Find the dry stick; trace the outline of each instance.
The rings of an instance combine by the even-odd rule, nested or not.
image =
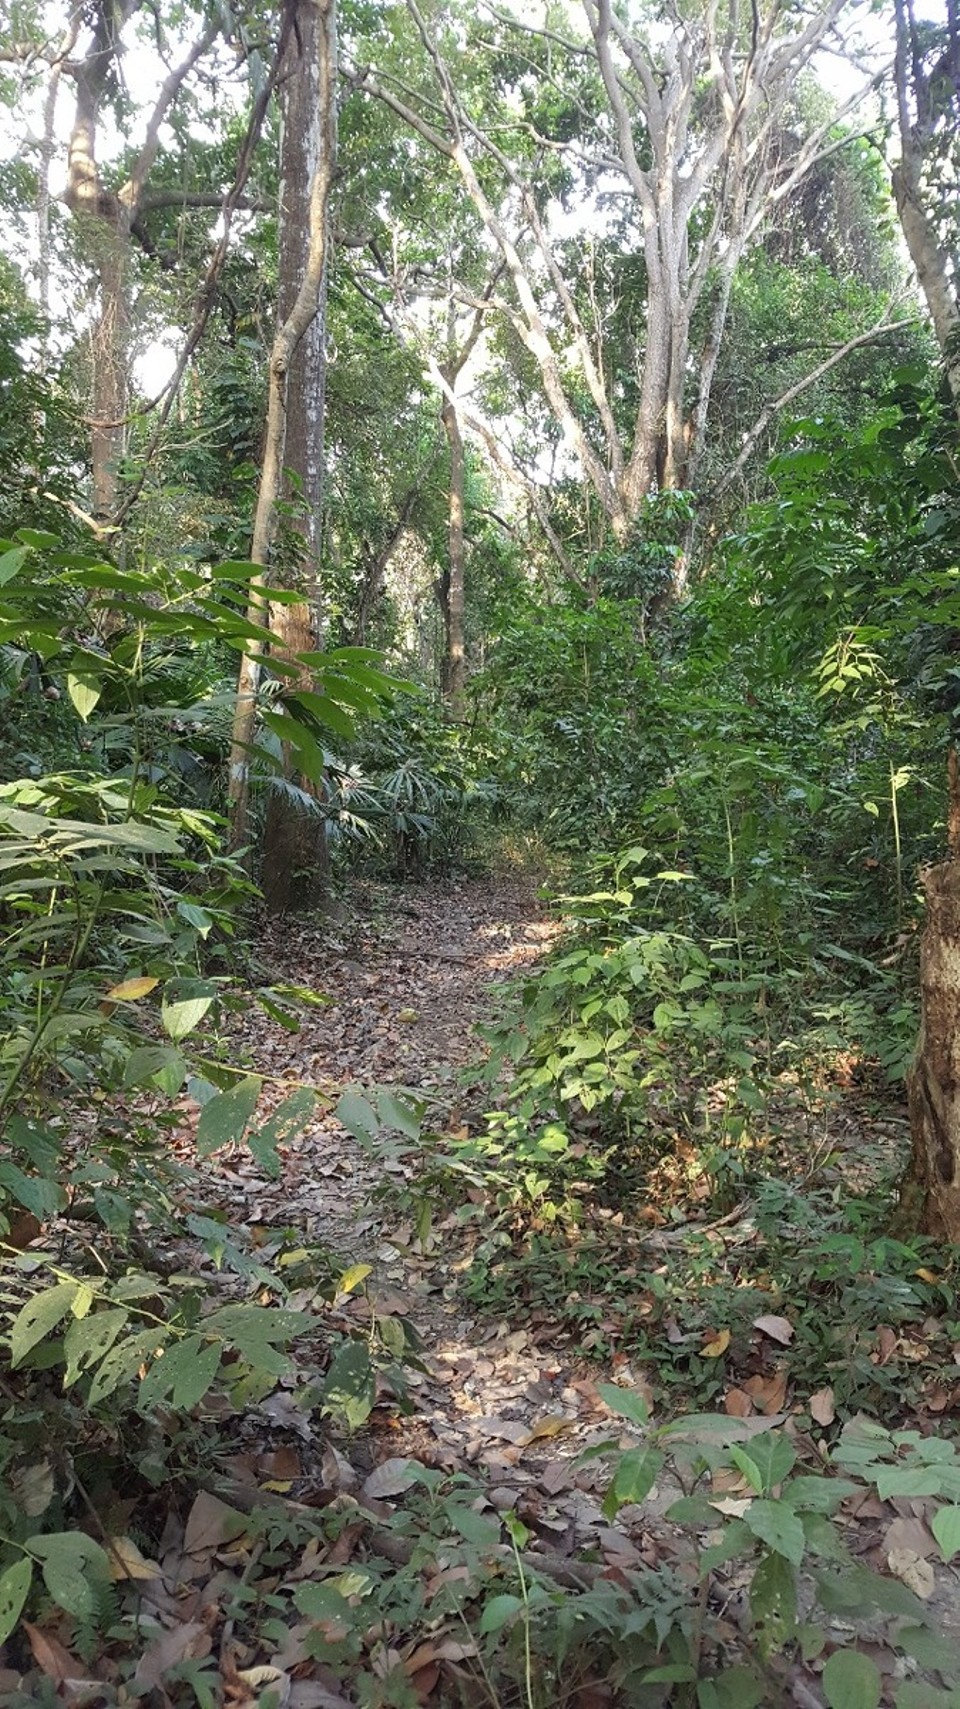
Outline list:
[[[159,407],[154,430],[144,452],[139,473],[112,518],[112,529],[120,531],[140,497],[188,365],[204,334],[214,303],[220,276],[228,254],[233,215],[244,202],[243,193],[253,165],[253,160],[293,26],[293,6],[289,2],[284,9],[276,53],[263,87],[254,104],[241,150],[233,183],[221,203],[222,231],[198,293],[194,319],[180,352],[172,377],[156,402]]]
[[[326,270],[328,239],[328,205],[335,171],[337,136],[336,91],[337,65],[336,0],[318,0],[318,100],[322,131],[310,192],[309,238],[305,271],[294,305],[286,322],[278,328],[270,358],[268,402],[262,469],[252,536],[251,560],[265,569],[268,564],[282,482],[285,439],[287,383],[290,364],[295,349],[318,313]],[[235,850],[246,842],[249,796],[250,753],[253,745],[260,663],[266,643],[265,639],[251,642],[241,657],[234,714],[228,781],[228,811],[230,822],[230,847]],[[247,615],[252,624],[262,623],[267,583],[262,573],[252,577]]]

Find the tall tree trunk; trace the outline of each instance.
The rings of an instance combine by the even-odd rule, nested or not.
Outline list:
[[[275,571],[274,582],[304,595],[301,603],[271,605],[272,649],[288,656],[319,649],[323,641],[319,586],[323,491],[327,253],[315,313],[297,345],[287,381],[284,453],[285,495],[292,516],[283,570]],[[308,263],[310,240],[310,190],[321,154],[328,145],[322,103],[318,42],[322,24],[316,0],[298,0],[294,29],[281,75],[283,94],[281,164],[278,317],[281,324],[291,316]],[[323,786],[298,774],[290,751],[284,753],[282,782],[268,792],[264,826],[260,881],[269,910],[276,913],[317,902],[325,891],[329,865],[325,821],[319,804]],[[309,671],[303,672],[299,687],[310,687]],[[298,795],[282,787],[282,783],[295,784]]]
[[[444,401],[441,417],[447,438],[450,464],[448,505],[448,565],[441,585],[445,643],[443,674],[444,693],[450,715],[457,721],[463,718],[466,675],[465,646],[465,547],[464,521],[465,501],[465,450],[456,404],[450,396]]]
[[[326,276],[329,202],[336,161],[336,94],[337,60],[336,0],[295,0],[298,43],[313,43],[311,57],[298,53],[297,69],[306,82],[302,110],[310,119],[304,162],[310,175],[298,193],[285,187],[280,228],[286,223],[287,194],[295,197],[288,211],[299,210],[303,222],[288,240],[295,243],[299,280],[290,313],[280,321],[271,352],[265,437],[251,551],[252,561],[265,569],[270,562],[283,483],[292,372],[304,339],[320,316]],[[250,759],[256,729],[256,697],[264,645],[254,643],[241,661],[235,705],[228,786],[231,847],[238,848],[249,842]],[[324,411],[315,369],[313,381],[305,380],[302,392],[304,420],[313,432]],[[260,624],[269,610],[267,579],[263,572],[251,582],[250,614]],[[308,599],[290,609],[301,614],[290,628],[295,637],[314,630]],[[276,872],[277,884],[293,884],[296,867]],[[317,481],[322,464],[322,439],[308,468],[316,470]],[[283,632],[276,638],[280,652],[286,650]],[[322,320],[318,358],[322,369]],[[281,228],[281,252],[285,241]]]
[[[921,997],[921,1031],[916,1055],[907,1079],[913,1156],[903,1190],[903,1205],[911,1221],[936,1238],[960,1245],[960,772],[955,751],[949,759],[950,804],[948,826],[948,859],[923,871],[922,881],[927,901],[927,917],[921,944],[920,973]]]

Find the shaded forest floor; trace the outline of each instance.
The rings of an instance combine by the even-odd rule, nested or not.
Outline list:
[[[724,1413],[743,1446],[779,1425],[801,1470],[819,1478],[841,1420],[864,1411],[936,1438],[960,1405],[960,1333],[936,1272],[846,1229],[845,1201],[889,1168],[905,1144],[904,1113],[896,1098],[845,1070],[813,1098],[785,1086],[782,1106],[768,1112],[767,1177],[799,1192],[803,1215],[825,1220],[804,1230],[788,1203],[764,1216],[755,1178],[740,1185],[730,1209],[704,1199],[676,1138],[645,1199],[614,1185],[584,1204],[581,1224],[549,1229],[506,1215],[469,1175],[431,1176],[434,1151],[481,1130],[496,1089],[478,1082],[482,1025],[504,1011],[499,987],[536,967],[561,932],[526,876],[505,876],[400,886],[357,885],[339,916],[267,926],[256,948],[265,975],[325,994],[294,1035],[251,1006],[231,1019],[228,1060],[264,1076],[265,1112],[299,1082],[321,1089],[319,1112],[281,1152],[281,1174],[271,1179],[245,1148],[218,1152],[199,1168],[204,1208],[250,1238],[253,1261],[288,1278],[288,1305],[316,1314],[318,1333],[299,1342],[293,1372],[246,1406],[210,1397],[196,1423],[219,1440],[199,1447],[191,1493],[172,1484],[113,1528],[154,1538],[128,1586],[137,1599],[136,1693],[161,1709],[195,1700],[244,1709],[274,1701],[283,1709],[356,1709],[356,1704],[616,1709],[638,1700],[610,1681],[602,1644],[580,1642],[538,1660],[532,1686],[516,1572],[594,1603],[601,1628],[617,1596],[692,1597],[698,1579],[690,1528],[665,1517],[685,1490],[670,1455],[635,1500],[605,1501],[614,1471],[600,1444],[642,1454],[646,1429],[611,1412],[609,1386],[651,1402],[654,1420],[700,1412]],[[952,1641],[960,1642],[960,1578],[941,1558],[925,1497],[860,1490],[836,1520],[846,1548]],[[63,1700],[94,1705],[127,1702],[120,1648],[85,1667],[50,1623],[29,1629],[35,1666]],[[716,1566],[709,1603],[699,1596],[705,1674],[755,1654],[747,1565]],[[336,1103],[347,1087],[404,1089],[424,1103],[424,1144],[388,1129],[364,1145],[336,1119]],[[353,1429],[323,1407],[328,1348],[339,1336],[369,1345],[377,1375]],[[268,1284],[219,1270],[200,1246],[183,1241],[173,1261],[207,1281],[209,1295],[277,1301]],[[776,1661],[776,1701],[823,1709],[817,1646]],[[725,1471],[711,1493],[724,1524],[749,1509],[756,1490]],[[515,1605],[491,1678],[480,1610]],[[185,1099],[172,1147],[188,1171],[195,1168],[196,1108]],[[843,1608],[821,1628],[826,1655],[850,1639]],[[489,1250],[490,1227],[502,1229],[504,1265]],[[893,1701],[899,1679],[884,1671],[884,1703]],[[887,1670],[891,1649],[869,1649]],[[462,1553],[444,1542],[453,1524]]]

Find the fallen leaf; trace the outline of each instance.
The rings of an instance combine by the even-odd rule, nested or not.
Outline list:
[[[808,1404],[812,1418],[823,1427],[828,1426],[835,1420],[835,1398],[833,1389],[828,1387],[818,1391],[811,1396]]]
[[[735,1386],[727,1389],[724,1398],[724,1410],[730,1416],[745,1418],[750,1416],[753,1410],[753,1403],[751,1397],[744,1389]]]
[[[731,1338],[731,1331],[727,1328],[723,1328],[703,1344],[700,1351],[702,1356],[708,1358],[718,1358],[726,1351],[730,1344]]]
[[[136,1544],[129,1537],[114,1537],[109,1539],[107,1551],[110,1562],[111,1579],[115,1582],[124,1579],[147,1581],[161,1578],[161,1569],[159,1565],[144,1558]]]
[[[134,1677],[136,1685],[141,1688],[140,1695],[156,1687],[162,1687],[164,1679],[176,1664],[187,1659],[199,1659],[209,1654],[212,1648],[212,1638],[205,1625],[199,1622],[188,1621],[165,1632],[146,1647],[139,1660]]]
[[[758,1375],[745,1380],[743,1387],[753,1400],[755,1406],[766,1418],[782,1411],[785,1399],[787,1386],[787,1372],[778,1371],[768,1378]]]
[[[922,1599],[928,1599],[933,1593],[935,1586],[935,1574],[932,1565],[911,1549],[892,1549],[887,1555],[887,1562],[891,1572],[909,1589]]]
[[[521,1445],[526,1446],[537,1441],[555,1438],[570,1431],[578,1422],[576,1416],[549,1414],[534,1422],[534,1423]]]
[[[940,1552],[935,1537],[922,1520],[914,1516],[900,1516],[893,1520],[885,1532],[883,1545],[887,1556],[907,1551],[924,1558],[938,1556]]]
[[[21,1627],[27,1634],[34,1660],[45,1675],[58,1682],[68,1679],[81,1679],[84,1674],[83,1664],[73,1657],[55,1636],[47,1633],[28,1621],[22,1620]]]
[[[387,1458],[369,1474],[362,1487],[364,1495],[372,1499],[389,1499],[409,1491],[415,1473],[421,1470],[420,1464],[411,1457],[397,1457]]]
[[[217,1497],[203,1490],[195,1499],[187,1520],[183,1546],[185,1554],[194,1557],[212,1552],[240,1536],[247,1528],[247,1519]]]
[[[781,1316],[771,1315],[766,1315],[753,1320],[753,1326],[771,1339],[784,1346],[789,1345],[794,1335],[794,1328],[787,1319]]]

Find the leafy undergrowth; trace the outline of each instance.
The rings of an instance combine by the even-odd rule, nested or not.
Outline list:
[[[86,1232],[83,1214],[24,1228],[4,1286],[19,1404],[6,1412],[0,1591],[0,1698],[6,1703],[348,1709],[414,1705],[594,1709],[696,1704],[701,1709],[787,1704],[928,1709],[960,1703],[956,1575],[960,1546],[960,1463],[946,1427],[957,1398],[956,1278],[939,1253],[886,1235],[878,1181],[894,1160],[900,1112],[873,1108],[861,1089],[806,1114],[828,1124],[830,1144],[816,1149],[794,1109],[765,1149],[707,1176],[685,1142],[618,1153],[591,1171],[588,1125],[579,1157],[533,1139],[528,1157],[493,1156],[455,1071],[470,1058],[470,1028],[489,1006],[489,982],[535,958],[550,935],[525,898],[454,886],[398,896],[373,921],[267,946],[274,967],[334,999],[295,1035],[237,1016],[228,1059],[259,1081],[261,1123],[298,1077],[326,1089],[303,1124],[264,1147],[217,1149],[191,1177],[201,1111],[183,1099],[164,1130],[166,1210],[129,1245]],[[120,1104],[90,1119],[123,1128]],[[134,1168],[134,1151],[114,1155],[115,1175]]]

